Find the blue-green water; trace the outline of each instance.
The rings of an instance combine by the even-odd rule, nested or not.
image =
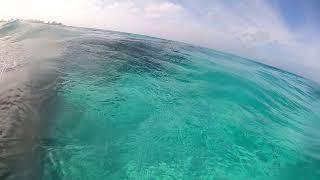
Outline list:
[[[0,86],[1,93],[0,100],[0,130],[8,134],[0,136],[0,146],[5,149],[0,156],[0,176],[5,178],[56,179],[70,180],[77,179],[232,179],[320,179],[320,87],[314,82],[284,71],[239,57],[216,51],[165,40],[130,34],[90,29],[45,25],[20,22],[14,22],[0,27],[0,53],[3,71]],[[17,122],[16,113],[23,118],[22,123],[14,126],[6,121]],[[24,152],[6,156],[8,151],[16,148]],[[31,143],[8,143],[13,137],[20,142],[26,141]],[[23,133],[17,133],[12,128],[20,128]],[[28,126],[31,117],[32,127]]]

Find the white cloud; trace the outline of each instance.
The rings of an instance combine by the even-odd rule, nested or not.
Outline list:
[[[161,2],[156,3],[152,2],[154,3],[150,3],[145,6],[144,10],[147,16],[151,17],[155,17],[158,18],[164,16],[173,15],[177,13],[178,13],[184,9],[179,5],[171,2]]]
[[[50,21],[60,21],[66,24],[77,26],[87,26],[150,35],[164,38],[182,41],[205,46],[220,50],[231,52],[239,55],[257,59],[265,63],[280,67],[311,78],[320,80],[320,64],[318,60],[320,49],[319,41],[312,37],[312,44],[308,41],[301,41],[300,37],[310,36],[309,33],[300,30],[299,33],[290,31],[282,20],[278,13],[265,0],[251,0],[235,1],[236,3],[230,5],[221,0],[216,0],[210,1],[210,8],[206,7],[200,16],[195,14],[191,9],[170,1],[152,0],[53,0],[0,0],[0,18],[12,18],[10,17],[40,19]]]

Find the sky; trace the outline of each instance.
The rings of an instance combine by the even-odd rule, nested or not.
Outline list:
[[[58,21],[67,25],[98,28],[147,35],[199,45],[234,54],[287,70],[314,80],[320,82],[320,38],[318,34],[320,26],[320,0],[314,0],[190,0],[53,0],[0,0],[0,19],[20,18],[25,19],[38,19],[46,21]]]

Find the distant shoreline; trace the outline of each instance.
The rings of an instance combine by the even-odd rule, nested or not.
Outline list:
[[[28,19],[10,19],[8,20],[0,20],[0,23],[7,23],[15,21],[22,21],[32,23],[38,23],[50,25],[64,25],[63,23],[55,21],[44,21],[40,20]]]

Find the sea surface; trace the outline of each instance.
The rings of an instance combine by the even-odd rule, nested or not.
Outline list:
[[[0,26],[0,179],[86,180],[127,179],[151,180],[156,179],[197,179],[238,180],[261,179],[320,180],[320,86],[315,82],[279,69],[226,53],[177,42],[137,35],[110,31],[33,23],[18,21],[14,21]]]

